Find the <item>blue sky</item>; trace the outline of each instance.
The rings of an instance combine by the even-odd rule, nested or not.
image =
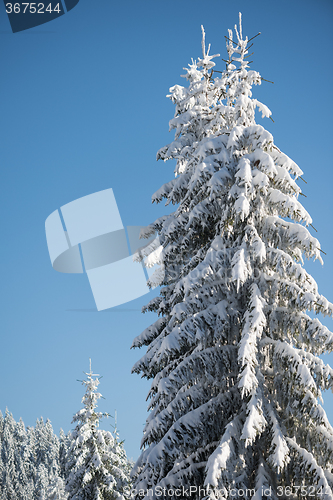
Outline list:
[[[1,316],[0,409],[4,412],[6,405],[17,421],[21,416],[26,425],[33,425],[39,416],[50,419],[56,432],[72,429],[71,418],[81,406],[83,388],[78,381],[88,369],[91,356],[93,370],[102,375],[100,390],[105,399],[100,401],[99,410],[118,414],[118,428],[129,456],[137,459],[147,407],[145,399],[150,383],[129,372],[143,351],[129,350],[133,338],[156,319],[153,314],[140,314],[141,308],[157,291],[111,310],[96,312],[87,276],[58,273],[52,269],[46,244],[44,227],[45,219],[57,208],[80,197],[112,187],[124,225],[145,225],[167,212],[164,205],[151,205],[151,196],[163,183],[172,179],[174,164],[155,161],[157,150],[172,140],[173,135],[168,133],[168,123],[174,112],[172,103],[165,97],[170,86],[187,83],[180,76],[190,60],[201,56],[201,23],[205,27],[207,43],[212,43],[211,51],[226,57],[224,35],[238,20],[238,11],[243,13],[243,32],[250,37],[262,33],[255,41],[252,69],[259,71],[263,78],[274,81],[255,88],[252,94],[272,109],[274,122],[267,120],[263,124],[273,135],[277,146],[300,166],[307,182],[302,188],[307,197],[301,200],[313,219],[325,256],[325,264],[307,262],[305,267],[316,279],[321,293],[333,301],[332,180],[332,91],[333,5],[330,0],[230,1],[167,0],[151,1],[81,0],[74,9],[59,19],[30,30],[12,34],[4,6],[0,3],[0,105],[1,227]],[[324,408],[333,421],[333,395],[327,395]],[[332,330],[332,321],[324,317],[323,322]],[[333,355],[324,358],[333,365]],[[110,430],[111,418],[103,427]]]

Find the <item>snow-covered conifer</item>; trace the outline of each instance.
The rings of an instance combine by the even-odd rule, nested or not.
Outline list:
[[[16,472],[15,459],[15,442],[14,438],[15,426],[15,421],[11,413],[6,408],[5,417],[3,423],[2,446],[1,453],[2,465],[3,463],[2,477],[1,500],[15,498],[17,489],[18,480]]]
[[[114,431],[112,432],[113,442],[109,451],[112,461],[122,473],[118,481],[118,490],[124,482],[127,487],[127,493],[129,490],[131,485],[131,481],[130,476],[133,466],[132,461],[127,458],[126,452],[124,448],[124,442],[119,439],[119,434],[115,423]]]
[[[47,470],[49,475],[54,473],[53,469],[54,463],[58,463],[59,457],[59,441],[57,437],[54,433],[51,423],[48,418],[45,423],[42,417],[38,420],[37,418],[36,425],[34,430],[35,436],[35,467],[37,468],[41,463],[45,466]]]
[[[203,30],[202,57],[186,69],[187,87],[176,85],[170,89],[170,98],[177,108],[169,128],[175,130],[175,141],[159,150],[157,159],[176,159],[175,178],[158,190],[152,198],[156,203],[164,199],[178,206],[174,212],[157,220],[142,233],[143,238],[158,232],[157,239],[138,254],[137,260],[145,260],[148,266],[161,265],[149,280],[151,285],[162,285],[159,297],[152,300],[144,309],[157,312],[160,318],[133,341],[133,347],[148,346],[146,354],[134,365],[133,370],[152,380],[149,412],[142,441],[143,451],[134,468],[135,488],[145,490],[158,487],[206,487],[211,498],[227,498],[230,492],[253,488],[256,499],[263,498],[266,486],[272,486],[272,499],[277,497],[278,487],[314,486],[324,500],[333,499],[333,430],[320,403],[321,391],[333,387],[333,370],[317,356],[333,349],[333,334],[308,312],[332,315],[333,307],[319,292],[315,281],[303,267],[303,257],[321,260],[320,243],[310,232],[311,218],[298,199],[301,189],[297,180],[302,174],[301,169],[275,145],[272,135],[254,120],[256,109],[269,118],[271,111],[251,95],[252,85],[261,85],[262,77],[247,64],[249,40],[242,35],[241,17],[235,40],[230,29],[227,38],[228,63],[224,72],[216,72]]]
[[[70,437],[71,433],[69,431],[67,435],[66,435],[63,430],[64,429],[60,429],[59,438],[59,473],[60,477],[65,478],[65,475],[67,459],[68,452],[70,445]]]
[[[50,420],[48,418],[45,423],[42,417],[37,419],[35,428],[33,430],[33,451],[35,496],[40,500],[44,500],[47,498],[48,488],[52,480],[60,475],[59,458],[59,441],[53,430]]]
[[[96,411],[97,401],[102,395],[96,391],[99,384],[98,375],[94,375],[91,370],[86,374],[88,378],[81,383],[87,388],[82,401],[84,408],[80,410],[74,415],[73,420],[77,425],[71,436],[71,443],[67,457],[66,476],[66,490],[68,494],[68,500],[114,500],[118,498],[129,498],[128,477],[127,471],[123,467],[121,457],[117,454],[118,448],[112,433],[98,429],[100,421],[104,414]]]
[[[30,488],[34,489],[35,481],[37,473],[36,464],[36,439],[35,428],[28,426],[26,429],[27,440],[23,447],[22,453],[24,458],[26,473],[30,484]]]
[[[3,434],[4,418],[2,413],[0,409],[0,491],[2,488],[3,483],[3,479],[4,465],[2,459],[2,450]]]
[[[27,435],[25,427],[22,418],[15,425],[13,437],[14,437],[14,451],[15,471],[17,479],[16,495],[18,499],[25,499],[27,489],[30,482],[29,479],[29,467],[26,460],[26,456],[25,452],[27,444]]]
[[[65,485],[64,480],[60,477],[55,475],[51,481],[48,488],[47,493],[47,500],[67,500],[67,494],[65,491]]]
[[[47,500],[47,492],[50,482],[49,476],[49,472],[45,465],[41,462],[36,469],[35,484],[35,491],[34,498],[37,500]]]

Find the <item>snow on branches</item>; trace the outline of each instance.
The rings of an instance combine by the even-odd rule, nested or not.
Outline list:
[[[157,159],[176,159],[175,178],[160,188],[152,198],[157,203],[163,199],[177,206],[174,212],[157,220],[148,227],[143,236],[158,233],[155,243],[138,257],[149,265],[160,264],[160,295],[146,306],[146,310],[158,312],[159,319],[134,340],[133,347],[147,346],[147,351],[132,370],[151,380],[149,413],[142,441],[143,451],[134,468],[133,477],[137,488],[152,488],[154,497],[157,486],[211,486],[227,493],[219,498],[227,498],[230,488],[253,488],[255,498],[262,498],[260,491],[268,486],[272,488],[271,498],[277,498],[277,487],[310,484],[326,487],[326,498],[332,498],[333,430],[320,403],[321,391],[332,388],[332,370],[317,355],[333,350],[333,334],[310,313],[333,315],[333,306],[319,292],[315,281],[303,267],[303,257],[321,260],[319,242],[310,232],[311,218],[298,199],[301,191],[296,179],[302,175],[301,169],[275,145],[273,135],[255,121],[256,109],[265,117],[271,117],[271,111],[252,96],[252,86],[261,84],[261,74],[249,69],[248,54],[250,40],[242,35],[241,16],[234,41],[231,29],[226,37],[228,57],[225,71],[217,71],[205,43],[205,33],[202,29],[202,58],[192,62],[186,70],[187,87],[176,85],[170,88],[169,97],[175,105],[175,114],[170,123],[170,129],[175,131],[175,139],[157,152]]]
[[[107,500],[126,499],[130,497],[129,464],[122,446],[118,441],[117,435],[99,429],[99,423],[103,416],[109,416],[96,411],[98,399],[102,396],[97,391],[99,380],[98,376],[93,374],[90,367],[90,372],[86,374],[88,379],[81,382],[87,388],[82,402],[85,406],[74,415],[73,420],[77,424],[70,437],[70,446],[67,454],[66,471],[66,490],[68,494],[68,500],[98,500],[103,499]]]

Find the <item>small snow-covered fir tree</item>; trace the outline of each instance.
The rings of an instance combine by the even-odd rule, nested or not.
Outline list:
[[[87,374],[87,380],[81,381],[86,388],[85,394],[82,400],[84,407],[74,415],[73,422],[78,422],[71,436],[71,443],[68,452],[66,470],[66,490],[68,494],[68,500],[114,500],[118,498],[129,498],[130,489],[129,484],[129,475],[125,462],[127,462],[126,455],[118,453],[120,449],[111,432],[98,429],[100,421],[105,414],[96,411],[97,401],[102,395],[96,391],[99,384],[98,375],[92,373],[91,369]]]
[[[110,450],[110,455],[111,453],[112,460],[117,466],[125,475],[127,479],[127,485],[128,483],[127,491],[128,493],[131,486],[131,482],[130,477],[133,466],[132,460],[128,459],[124,447],[124,441],[120,441],[117,426],[116,417],[115,413],[115,422],[114,431],[112,432],[113,440],[113,445]]]
[[[233,498],[243,498],[244,488],[253,489],[252,499],[276,498],[282,487],[313,486],[323,500],[333,499],[333,430],[320,403],[321,391],[332,387],[333,370],[317,356],[333,349],[333,334],[310,311],[332,316],[333,306],[318,291],[316,283],[303,267],[303,257],[321,260],[320,245],[307,228],[313,221],[298,200],[301,190],[296,180],[303,174],[300,168],[274,144],[272,135],[254,120],[256,107],[266,118],[272,114],[267,107],[252,97],[251,86],[261,84],[262,77],[247,64],[249,40],[242,35],[241,18],[234,41],[231,29],[226,38],[229,58],[225,72],[215,72],[213,58],[206,49],[203,29],[202,57],[186,69],[187,87],[176,85],[170,89],[170,98],[177,108],[169,128],[175,130],[175,141],[158,151],[157,159],[176,159],[175,178],[154,194],[153,201],[160,202],[163,198],[179,207],[173,213],[157,220],[142,233],[143,238],[158,232],[158,237],[138,255],[137,260],[144,260],[147,266],[161,265],[150,279],[150,285],[162,285],[159,297],[152,300],[144,309],[159,313],[157,321],[134,340],[133,347],[148,346],[147,352],[134,366],[133,371],[151,380],[150,409],[142,441],[143,450],[134,468],[134,484],[137,491],[153,488],[153,497],[159,498],[156,487],[206,487],[209,498],[228,498],[233,488]],[[188,498],[188,491],[179,490],[180,498]]]
[[[15,445],[14,444],[15,449],[14,453],[15,461],[15,471],[17,479],[18,484],[16,490],[16,495],[18,499],[23,499],[26,495],[27,491],[32,487],[32,482],[29,476],[29,467],[26,460],[26,450],[28,443],[27,435],[23,420],[21,418],[19,422],[15,423],[15,427],[13,436]]]
[[[37,467],[36,471],[35,482],[35,494],[34,498],[37,500],[47,500],[47,492],[50,482],[47,467],[42,463],[40,463]]]
[[[15,442],[14,438],[15,426],[15,421],[11,413],[6,408],[5,417],[3,423],[1,458],[3,466],[1,484],[1,500],[5,500],[15,498],[16,494],[18,480],[16,471],[15,460]]]
[[[70,445],[71,440],[70,439],[71,434],[69,431],[66,435],[63,430],[64,429],[60,429],[59,438],[59,473],[60,477],[65,478],[66,465],[68,452]]]
[[[47,494],[47,500],[67,500],[68,497],[66,492],[65,491],[65,484],[62,478],[56,475],[54,475],[54,476],[50,483],[48,487]]]
[[[36,497],[42,500],[46,499],[49,485],[55,478],[60,476],[59,457],[59,440],[54,433],[50,420],[48,418],[45,423],[42,417],[36,421],[36,425],[34,429],[35,444],[34,449],[35,484]]]

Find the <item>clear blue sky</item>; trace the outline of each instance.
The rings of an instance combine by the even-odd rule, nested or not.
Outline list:
[[[323,249],[327,254],[323,268],[319,263],[306,263],[306,267],[316,279],[321,293],[332,301],[333,250],[332,231],[332,172],[333,102],[332,95],[333,3],[329,0],[247,1],[151,0],[116,2],[112,0],[81,0],[72,11],[56,20],[28,31],[12,34],[3,3],[0,4],[0,124],[1,208],[1,319],[0,408],[3,412],[7,406],[17,420],[22,417],[26,425],[33,425],[38,417],[50,418],[56,432],[71,429],[71,417],[81,406],[83,388],[77,380],[88,370],[91,356],[93,370],[102,375],[100,390],[106,399],[100,402],[100,411],[118,412],[118,428],[129,456],[137,459],[147,407],[145,399],[150,383],[129,372],[143,351],[129,351],[133,338],[156,319],[153,314],[141,315],[141,308],[155,292],[106,312],[94,312],[94,302],[86,275],[58,274],[51,266],[45,239],[44,223],[49,214],[66,203],[99,190],[113,188],[124,225],[145,225],[167,211],[163,205],[151,205],[151,196],[163,183],[173,179],[173,164],[154,161],[157,150],[172,140],[173,134],[168,134],[168,123],[174,112],[173,104],[165,97],[171,85],[187,83],[180,76],[190,60],[201,56],[201,23],[205,27],[206,39],[212,46],[212,52],[226,56],[224,36],[238,20],[238,11],[243,12],[243,32],[250,37],[261,31],[255,42],[252,68],[275,84],[265,83],[254,89],[254,95],[272,110],[274,123],[267,119],[263,125],[273,134],[276,145],[300,166],[308,183],[302,187],[307,197],[301,200],[312,216]],[[324,407],[333,422],[333,395],[327,395]],[[326,317],[323,322],[332,330],[332,321]],[[325,359],[333,365],[333,354]]]

